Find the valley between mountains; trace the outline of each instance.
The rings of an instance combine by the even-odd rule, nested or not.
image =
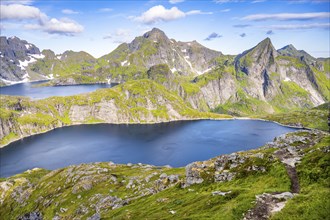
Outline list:
[[[185,167],[158,166],[143,164],[118,164],[108,162],[74,165],[50,171],[42,168],[35,168],[7,178],[0,178],[0,216],[5,219],[86,219],[91,220],[112,219],[327,219],[330,215],[330,142],[329,138],[330,58],[315,58],[302,50],[297,50],[292,44],[276,50],[268,37],[254,47],[236,55],[227,55],[207,48],[195,41],[183,42],[168,38],[163,31],[155,28],[130,42],[121,44],[113,51],[97,59],[85,52],[66,51],[62,54],[56,54],[50,50],[41,50],[34,45],[16,37],[0,37],[0,86],[43,80],[49,80],[39,86],[57,86],[105,83],[118,83],[114,87],[101,89],[88,93],[69,96],[57,96],[37,100],[22,96],[0,95],[0,146],[4,147],[13,141],[61,127],[74,125],[103,123],[120,124],[144,124],[186,120],[210,119],[214,120],[253,119],[267,120],[303,129],[281,135],[258,149],[222,155],[203,161],[192,162]]]
[[[155,28],[141,36],[137,37],[129,44],[124,43],[112,52],[97,59],[84,52],[67,51],[57,56],[50,50],[41,51],[34,45],[14,37],[9,38],[1,37],[1,66],[0,81],[3,86],[15,83],[49,79],[43,86],[103,83],[120,83],[117,87],[96,91],[87,95],[78,95],[70,97],[56,97],[43,100],[31,100],[27,98],[1,96],[1,128],[0,133],[1,145],[5,145],[13,140],[62,126],[87,123],[150,123],[170,121],[209,118],[255,117],[271,119],[270,114],[279,114],[295,111],[307,110],[323,119],[323,124],[317,120],[294,122],[281,120],[281,123],[327,130],[326,120],[327,111],[308,110],[325,103],[329,101],[329,79],[330,75],[329,58],[315,58],[304,51],[295,49],[292,44],[276,51],[269,38],[267,38],[254,47],[236,56],[228,55],[207,48],[195,41],[183,42],[168,38],[163,31]],[[305,112],[297,114],[307,120],[304,116]]]

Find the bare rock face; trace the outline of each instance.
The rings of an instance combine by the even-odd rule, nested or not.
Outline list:
[[[266,38],[255,47],[242,53],[235,58],[235,67],[238,80],[248,82],[243,85],[243,89],[247,95],[262,101],[271,102],[278,97],[287,96],[286,101],[292,106],[296,106],[302,108],[317,106],[325,102],[324,98],[318,84],[316,75],[317,73],[312,70],[311,66],[317,66],[317,60],[303,51],[297,51],[292,45],[285,49],[275,50],[269,38]],[[296,85],[306,91],[306,95],[297,95],[290,97],[290,91]]]
[[[233,75],[226,73],[219,75],[218,79],[211,80],[205,85],[201,87],[200,91],[196,94],[191,95],[187,97],[187,101],[191,104],[193,108],[200,109],[200,110],[215,109],[219,104],[224,104],[232,98],[235,94],[238,88],[238,86]],[[203,106],[204,103],[207,106]]]
[[[28,63],[35,59],[33,56],[34,55],[40,56],[41,54],[39,50],[35,45],[31,44],[24,40],[20,40],[18,37],[13,37],[7,38],[1,35],[0,40],[0,70],[1,68],[0,77],[0,81],[5,83],[12,82],[21,81],[27,78],[27,73],[24,62]]]
[[[200,172],[200,170],[205,166],[201,166],[196,163],[191,163],[186,166],[186,182],[185,187],[189,186],[193,184],[199,184],[203,182],[205,180],[201,177]]]
[[[235,62],[236,71],[246,73],[249,87],[247,85],[244,89],[247,93],[253,97],[261,100],[265,100],[268,95],[274,91],[269,91],[269,88],[273,86],[269,76],[271,72],[275,72],[276,67],[275,64],[275,60],[278,55],[269,38],[266,38],[255,47],[251,49],[244,52],[236,57]]]
[[[43,218],[41,213],[39,212],[29,212],[31,213],[26,213],[26,214],[18,218],[18,220],[42,220]]]

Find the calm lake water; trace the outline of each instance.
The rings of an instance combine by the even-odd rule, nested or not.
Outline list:
[[[1,168],[0,177],[6,177],[37,167],[49,169],[55,169],[74,164],[103,161],[112,161],[116,163],[141,163],[157,165],[170,165],[174,167],[184,166],[194,161],[209,159],[218,155],[256,148],[272,140],[276,136],[296,130],[292,128],[284,127],[274,123],[254,120],[234,120],[222,121],[202,120],[200,121],[186,121],[147,125],[116,125],[106,124],[73,126],[56,129],[47,133],[29,137],[13,143],[0,150]]]
[[[2,95],[25,96],[31,97],[33,99],[41,99],[46,98],[52,96],[68,96],[73,95],[90,92],[96,90],[100,88],[109,88],[115,85],[113,84],[103,84],[81,85],[60,86],[46,87],[33,87],[35,86],[42,83],[46,82],[48,81],[38,81],[40,82],[36,82],[22,83],[4,87],[0,87],[0,94]]]

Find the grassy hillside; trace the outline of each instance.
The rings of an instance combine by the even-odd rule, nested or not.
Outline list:
[[[174,93],[168,91],[165,87],[150,80],[140,80],[136,81],[132,81],[107,89],[101,89],[91,93],[64,97],[52,97],[40,100],[33,100],[23,97],[0,96],[0,100],[2,104],[0,110],[0,120],[3,125],[3,129],[0,134],[1,138],[1,145],[4,145],[10,141],[18,138],[46,131],[58,127],[75,124],[106,123],[156,123],[174,120],[184,120],[204,118],[231,118],[231,116],[202,112],[193,109],[183,101],[183,99]]]
[[[282,124],[294,126],[310,128],[322,130],[327,131],[329,131],[329,126],[328,124],[330,116],[329,109],[329,103],[325,103],[325,104],[319,106],[311,109],[305,110],[300,110],[282,113],[275,114],[271,114],[264,116],[255,116],[258,118],[262,118],[264,119],[278,122]]]

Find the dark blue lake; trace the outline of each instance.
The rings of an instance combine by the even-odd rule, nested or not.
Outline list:
[[[263,145],[279,135],[296,130],[292,128],[284,127],[271,122],[252,120],[230,120],[222,121],[202,120],[200,121],[186,121],[147,125],[114,125],[110,124],[84,125],[60,128],[43,134],[29,137],[13,143],[0,150],[1,171],[0,176],[6,177],[37,167],[49,169],[55,169],[74,164],[103,161],[112,161],[116,163],[141,163],[157,165],[170,165],[174,167],[184,166],[194,161],[206,160],[218,155],[256,148]]]
[[[9,86],[4,87],[0,87],[0,94],[2,95],[23,96],[27,96],[33,99],[41,99],[46,98],[52,96],[67,96],[79,94],[94,91],[100,88],[109,88],[115,85],[113,84],[102,84],[80,85],[59,86],[45,87],[34,87],[47,81],[38,81],[40,82],[35,82],[21,83]]]

